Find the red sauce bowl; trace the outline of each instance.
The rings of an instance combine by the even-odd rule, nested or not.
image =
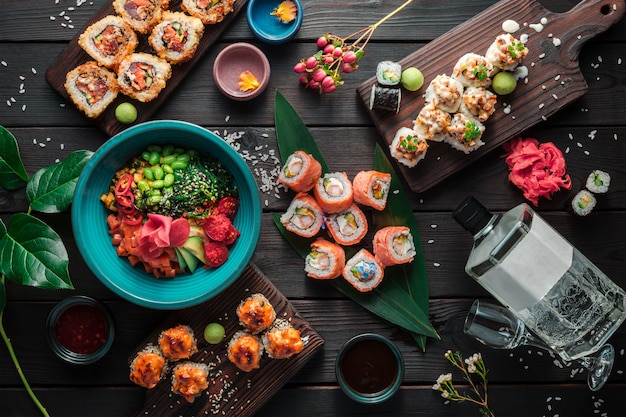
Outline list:
[[[92,298],[84,296],[75,296],[66,299],[57,304],[50,312],[46,324],[48,341],[55,354],[67,362],[74,364],[91,364],[102,358],[109,351],[114,339],[114,321],[109,311],[98,301]]]

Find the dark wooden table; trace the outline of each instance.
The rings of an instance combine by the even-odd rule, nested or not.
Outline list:
[[[586,373],[534,348],[523,347],[510,351],[490,350],[463,335],[461,321],[474,298],[489,298],[489,294],[464,273],[463,267],[472,239],[451,219],[451,212],[466,195],[475,195],[492,211],[503,211],[525,200],[508,179],[500,148],[426,192],[409,195],[421,235],[430,287],[431,319],[442,340],[428,340],[426,352],[421,351],[406,332],[370,314],[325,283],[307,279],[302,270],[302,262],[274,226],[270,213],[283,211],[288,203],[287,193],[264,190],[261,177],[275,167],[270,161],[253,165],[264,206],[261,239],[252,261],[260,268],[325,339],[325,347],[257,413],[263,416],[344,416],[353,415],[438,416],[479,415],[476,407],[469,404],[446,404],[431,388],[439,374],[452,371],[443,354],[447,349],[460,350],[465,355],[481,351],[490,371],[490,403],[497,416],[623,416],[626,412],[626,328],[622,327],[611,339],[618,353],[611,378],[603,390],[592,394],[585,385]],[[381,139],[354,90],[374,73],[379,60],[400,59],[495,3],[491,0],[461,1],[418,0],[375,32],[359,71],[346,77],[346,84],[331,95],[321,96],[301,88],[291,67],[301,58],[314,53],[316,38],[327,31],[344,36],[376,21],[403,2],[399,1],[303,1],[305,19],[297,38],[284,46],[261,45],[250,33],[242,12],[152,119],[180,119],[198,124],[234,139],[258,158],[276,148],[273,118],[274,90],[279,87],[310,128],[329,165],[352,175],[371,166],[374,146]],[[127,357],[169,312],[140,307],[125,301],[106,289],[86,267],[74,243],[69,214],[38,215],[60,232],[68,248],[74,291],[37,290],[7,283],[8,302],[4,314],[4,324],[31,385],[53,416],[133,416],[143,403],[144,390],[128,382]],[[606,33],[590,41],[582,50],[579,62],[590,89],[586,95],[525,134],[543,141],[552,141],[565,152],[574,187],[541,202],[537,210],[567,238],[622,287],[626,287],[626,23],[624,19]],[[96,150],[108,137],[48,86],[43,75],[70,40],[105,2],[101,0],[91,2],[3,0],[0,18],[0,123],[16,136],[29,175],[78,149]],[[334,362],[339,347],[354,334],[373,331],[390,337],[400,348],[407,364],[404,382],[396,397],[380,405],[367,406],[354,403],[341,393],[334,374]],[[116,317],[119,332],[110,353],[99,363],[81,368],[68,365],[55,358],[43,335],[46,317],[55,302],[74,294],[86,294],[104,301]],[[230,101],[217,90],[212,75],[212,62],[219,51],[236,40],[256,43],[269,57],[272,69],[271,85],[261,97],[246,103]],[[0,416],[38,416],[38,411],[27,397],[3,343],[0,347]],[[592,169],[604,169],[612,174],[611,188],[588,218],[579,218],[565,211],[569,201]],[[12,213],[28,210],[24,192],[1,192],[0,205],[5,223]],[[570,10],[577,0],[544,0],[543,5],[554,11]]]

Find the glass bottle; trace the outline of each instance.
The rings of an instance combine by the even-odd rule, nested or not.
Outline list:
[[[474,236],[474,244],[464,270],[523,321],[525,325],[565,360],[577,359],[600,349],[626,318],[626,293],[611,280],[524,202],[503,214],[492,214],[473,197],[469,197],[453,212],[453,217],[460,225]]]

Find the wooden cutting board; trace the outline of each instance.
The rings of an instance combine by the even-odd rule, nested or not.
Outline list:
[[[390,145],[399,127],[410,127],[424,104],[422,95],[429,83],[439,74],[451,74],[454,66],[460,57],[469,52],[484,55],[489,46],[499,34],[504,33],[501,23],[510,19],[520,23],[521,29],[512,35],[519,39],[522,34],[528,34],[528,55],[521,64],[528,68],[527,81],[519,80],[517,89],[510,95],[498,98],[497,110],[485,124],[484,145],[470,154],[455,150],[445,143],[431,143],[424,160],[412,168],[397,164],[409,187],[416,193],[424,192],[458,171],[470,165],[511,138],[548,118],[586,93],[588,86],[579,67],[579,54],[582,47],[587,41],[611,27],[623,17],[626,6],[624,0],[585,0],[566,13],[552,13],[535,0],[502,0],[411,54],[399,60],[403,68],[414,66],[421,70],[425,78],[425,85],[415,93],[402,89],[401,110],[396,113],[369,108],[371,90],[376,81],[375,77],[370,78],[358,87],[357,92],[385,143]],[[542,19],[546,22],[540,32],[529,25],[541,23]],[[504,111],[505,104],[511,108],[508,114]]]
[[[227,15],[222,22],[212,25],[205,25],[204,34],[200,41],[196,52],[192,59],[182,64],[172,65],[172,75],[167,84],[156,99],[146,103],[135,100],[120,93],[117,97],[98,118],[92,119],[94,123],[107,133],[112,136],[130,126],[118,122],[114,113],[116,106],[123,102],[130,102],[137,108],[138,116],[133,125],[149,120],[175,89],[186,77],[197,62],[219,38],[246,4],[248,0],[235,0],[232,12]],[[47,83],[73,106],[73,104],[64,86],[67,73],[74,68],[93,59],[78,45],[78,39],[87,27],[106,16],[116,14],[112,0],[108,0],[103,5],[76,35],[59,55],[53,64],[47,70],[45,76]],[[139,43],[136,52],[146,52],[154,54],[147,40],[148,36],[138,33]],[[182,0],[170,0],[169,11],[181,11],[180,4]]]
[[[129,357],[129,365],[137,352],[142,350],[148,344],[157,345],[158,336],[162,331],[179,324],[187,325],[192,328],[198,340],[198,351],[189,360],[210,365],[209,380],[209,388],[192,403],[188,403],[183,397],[171,392],[171,372],[154,388],[146,391],[143,407],[135,413],[135,417],[157,417],[200,416],[211,415],[244,417],[252,415],[284,385],[297,371],[301,369],[324,344],[324,340],[313,328],[295,309],[287,299],[255,265],[250,264],[233,284],[213,299],[193,307],[172,312]],[[254,293],[260,293],[266,296],[276,311],[276,317],[289,321],[293,327],[299,330],[304,343],[304,350],[288,359],[272,359],[264,355],[261,361],[260,368],[248,373],[240,371],[228,360],[226,348],[229,340],[235,332],[241,329],[235,310],[241,301]],[[203,327],[212,322],[218,322],[224,326],[226,336],[224,342],[216,345],[210,345],[203,340]]]

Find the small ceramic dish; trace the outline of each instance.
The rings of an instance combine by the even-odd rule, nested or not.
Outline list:
[[[233,99],[242,101],[251,99],[261,94],[268,85],[270,77],[270,65],[268,60],[264,53],[254,45],[244,42],[240,42],[228,46],[221,51],[216,57],[213,68],[213,73],[216,84],[220,90],[228,97]],[[244,92],[239,85],[239,81],[242,74],[248,70],[258,82],[258,87]]]
[[[115,331],[113,318],[105,306],[95,299],[84,296],[74,296],[59,302],[49,313],[46,324],[48,341],[54,353],[60,358],[69,363],[81,365],[91,364],[102,358],[108,351],[113,343]]]
[[[382,402],[392,397],[399,388],[403,380],[404,372],[404,363],[401,353],[394,343],[382,335],[366,333],[355,336],[346,342],[339,351],[336,361],[335,369],[338,382],[342,390],[348,397],[357,402],[367,404],[374,404]]]
[[[296,7],[296,14],[295,19],[289,22],[283,22],[273,13],[281,4],[283,0],[249,0],[246,12],[247,21],[250,29],[255,36],[260,40],[269,44],[282,44],[292,39],[297,33],[302,25],[303,17],[303,10],[299,0],[290,0]]]

